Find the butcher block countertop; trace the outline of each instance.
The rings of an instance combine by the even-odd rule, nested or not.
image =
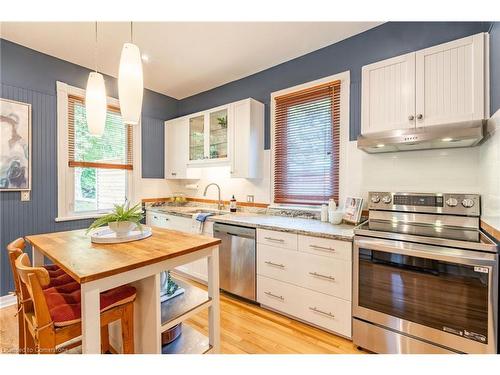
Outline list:
[[[116,244],[98,244],[90,242],[90,235],[86,235],[84,230],[67,231],[26,236],[26,240],[65,271],[79,283],[85,283],[159,262],[215,246],[220,245],[220,239],[208,237],[154,227],[151,237],[141,240]]]

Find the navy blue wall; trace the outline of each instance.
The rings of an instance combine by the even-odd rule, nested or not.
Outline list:
[[[32,107],[32,194],[30,202],[20,202],[20,192],[0,192],[0,264],[0,295],[4,295],[13,288],[6,253],[4,249],[7,243],[15,238],[29,234],[85,228],[89,225],[89,220],[84,220],[56,223],[54,220],[57,215],[56,102],[56,84],[57,80],[82,88],[86,86],[89,70],[80,66],[72,64],[4,40],[0,39],[0,97],[30,103]],[[149,146],[143,148],[143,177],[163,177],[163,121],[177,116],[177,100],[145,89],[143,109],[142,143]],[[117,97],[117,83],[113,77],[105,77],[108,95]]]
[[[350,70],[351,77],[350,98],[350,139],[355,140],[360,132],[361,98],[361,67],[370,63],[477,33],[488,31],[490,22],[390,22],[337,43],[247,77],[184,99],[179,102],[179,116],[206,109],[248,97],[251,97],[266,104],[265,119],[265,149],[270,147],[270,131],[269,108],[270,94],[275,91],[345,71]]]

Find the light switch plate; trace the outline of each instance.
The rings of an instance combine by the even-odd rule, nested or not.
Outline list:
[[[21,191],[21,201],[30,201],[30,191]]]

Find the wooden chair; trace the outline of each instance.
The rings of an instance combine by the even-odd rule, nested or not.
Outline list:
[[[26,352],[34,351],[43,354],[60,352],[76,345],[72,344],[63,348],[55,348],[65,343],[81,336],[81,320],[80,289],[76,282],[43,289],[50,284],[49,272],[44,267],[31,267],[27,254],[21,254],[15,261],[15,267],[18,273],[21,293],[22,308],[24,312],[25,338]],[[128,286],[123,286],[101,293],[101,317],[100,321],[102,337],[108,337],[108,324],[117,320],[121,320],[123,353],[128,354],[134,353],[133,320],[133,302],[135,298],[135,288]],[[113,349],[109,346],[109,341],[101,341],[101,351],[106,352]]]
[[[18,238],[12,242],[7,245],[7,249],[11,270],[13,277],[14,282],[15,290],[14,292],[17,298],[17,308],[18,330],[18,353],[23,354],[25,347],[24,322],[24,317],[22,309],[21,289],[19,279],[17,275],[17,271],[15,267],[15,260],[22,254],[25,247],[25,242],[23,238]]]
[[[6,249],[7,249],[9,261],[13,278],[15,289],[14,293],[17,298],[17,305],[18,309],[16,314],[18,319],[18,353],[23,354],[25,349],[25,332],[24,315],[21,293],[21,286],[15,265],[15,261],[20,255],[24,253],[25,246],[25,242],[23,238],[18,238],[7,245]],[[61,269],[54,265],[45,265],[44,268],[48,271],[51,281],[52,286],[57,285],[61,285],[75,281]],[[107,340],[107,335],[105,339]]]

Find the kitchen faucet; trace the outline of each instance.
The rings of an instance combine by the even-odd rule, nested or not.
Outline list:
[[[206,196],[208,187],[209,187],[212,185],[217,187],[218,191],[218,211],[223,210],[223,204],[221,198],[221,190],[219,185],[215,183],[209,183],[205,188],[203,195]]]

